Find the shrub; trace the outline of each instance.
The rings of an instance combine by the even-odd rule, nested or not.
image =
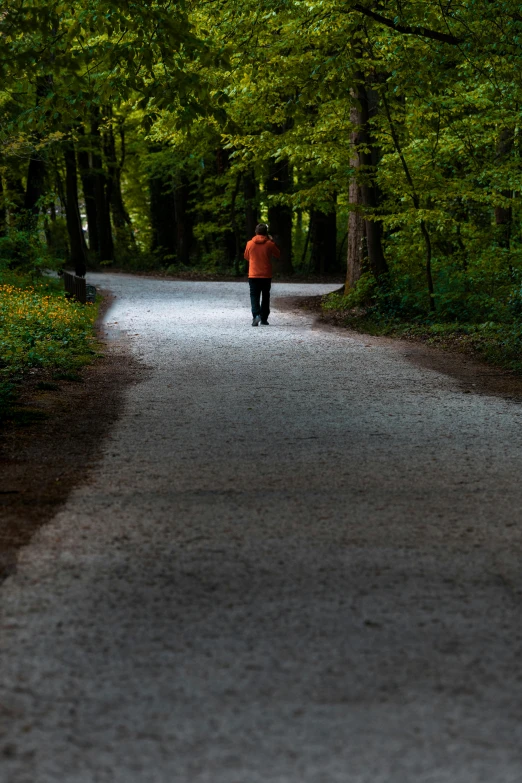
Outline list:
[[[34,277],[40,276],[43,271],[50,269],[56,269],[63,265],[63,261],[52,256],[46,245],[42,243],[38,232],[22,230],[11,228],[8,234],[0,238],[0,271],[15,270],[22,274]]]

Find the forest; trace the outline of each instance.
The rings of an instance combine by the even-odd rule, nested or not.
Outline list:
[[[90,269],[161,270],[173,275],[192,270],[235,276],[244,274],[243,249],[259,220],[267,221],[283,252],[276,274],[334,276],[346,279],[345,293],[352,304],[375,302],[381,310],[399,317],[445,321],[515,323],[522,313],[521,156],[519,117],[522,101],[522,11],[515,0],[353,2],[349,0],[151,0],[78,0],[73,4],[47,0],[13,0],[0,11],[0,268],[28,273],[71,265],[79,275]]]

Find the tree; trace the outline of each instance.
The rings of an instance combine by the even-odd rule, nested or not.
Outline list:
[[[62,136],[67,174],[68,202],[72,194],[73,153],[69,139],[69,129],[80,124],[91,123],[92,167],[82,155],[81,169],[89,203],[90,241],[100,260],[113,260],[113,250],[109,206],[112,205],[116,227],[123,230],[129,221],[121,196],[120,182],[121,166],[116,159],[111,126],[105,131],[106,141],[105,157],[108,169],[103,166],[101,125],[111,113],[106,108],[114,101],[130,100],[146,112],[144,119],[150,124],[156,110],[183,106],[183,113],[192,114],[200,107],[194,89],[198,84],[197,75],[186,73],[182,63],[191,59],[206,60],[208,46],[194,35],[185,6],[161,0],[145,3],[124,2],[115,5],[107,0],[82,0],[73,6],[38,0],[30,4],[16,0],[0,13],[0,38],[8,44],[0,49],[0,75],[3,83],[12,86],[12,97],[19,110],[8,128],[15,138],[21,128],[29,141],[32,133],[39,154],[31,154],[24,205],[29,229],[35,229],[38,216],[38,206],[45,188],[45,138]],[[68,211],[67,224],[72,255],[80,264],[76,221]]]
[[[86,246],[81,221],[78,203],[78,193],[77,189],[78,181],[75,148],[72,140],[68,140],[63,146],[66,176],[65,180],[66,186],[66,216],[71,252],[70,260],[78,276],[85,276],[87,264]]]
[[[268,221],[283,247],[282,273],[311,267],[323,274],[347,248],[347,290],[354,291],[364,271],[363,290],[379,289],[394,312],[486,319],[494,307],[507,314],[522,284],[519,111],[522,87],[514,76],[522,53],[522,16],[515,0],[481,0],[471,3],[323,0],[319,3],[223,0],[218,5],[191,0],[186,5],[164,1],[114,5],[105,0],[81,0],[74,8],[40,0],[28,5],[16,0],[1,17],[0,74],[8,91],[0,100],[0,114],[4,130],[3,165],[5,232],[18,231],[28,217],[32,226],[58,224],[72,178],[71,139],[75,145],[84,198],[91,256],[104,261],[155,251],[150,262],[240,273],[242,248],[259,220]],[[70,233],[77,222],[68,220]]]

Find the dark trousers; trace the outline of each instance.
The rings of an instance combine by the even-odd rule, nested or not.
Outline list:
[[[252,313],[253,317],[261,316],[262,321],[267,321],[270,311],[270,300],[271,278],[250,278],[249,281]]]

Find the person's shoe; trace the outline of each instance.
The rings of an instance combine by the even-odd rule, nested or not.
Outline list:
[[[261,320],[261,316],[257,315],[259,316],[254,316],[252,323],[252,326],[256,327],[260,324]]]
[[[262,321],[261,319],[261,325],[266,326],[270,325],[268,321]]]

